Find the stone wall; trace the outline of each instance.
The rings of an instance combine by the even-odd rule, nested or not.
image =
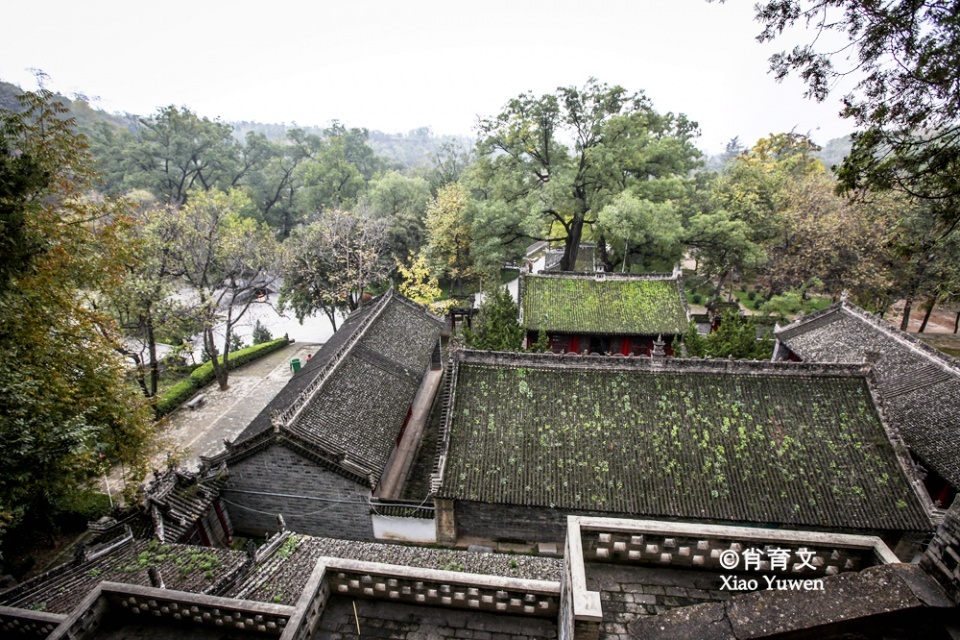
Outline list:
[[[223,494],[234,528],[238,533],[259,536],[278,531],[277,514],[282,515],[288,528],[303,534],[357,540],[374,541],[369,504],[369,489],[319,465],[279,444],[272,444],[265,449],[237,462],[230,467],[230,478]]]
[[[457,537],[476,537],[497,540],[520,540],[534,542],[553,542],[560,543],[564,541],[568,512],[551,508],[479,503],[457,500],[454,505]]]

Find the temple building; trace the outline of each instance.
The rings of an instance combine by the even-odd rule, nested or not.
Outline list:
[[[527,347],[535,343],[540,332],[547,332],[551,350],[557,353],[584,353],[634,355],[651,355],[658,339],[663,342],[667,354],[673,354],[673,340],[688,330],[689,312],[682,289],[681,274],[678,267],[673,273],[649,274],[619,274],[599,272],[588,274],[562,272],[521,275],[519,289],[521,323],[525,330]]]

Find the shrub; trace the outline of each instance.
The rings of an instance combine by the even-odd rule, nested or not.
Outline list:
[[[198,388],[191,377],[181,381],[169,388],[166,392],[159,396],[156,407],[156,412],[158,418],[169,413],[178,406],[188,400]]]
[[[208,361],[194,369],[188,378],[174,385],[159,397],[156,409],[156,413],[158,417],[168,414],[181,404],[187,401],[196,390],[212,382],[215,378],[212,363]],[[230,354],[228,365],[228,369],[233,369],[246,363],[268,354],[281,348],[290,342],[286,337],[245,348]]]
[[[747,293],[747,296],[748,300],[752,300],[751,301],[756,299],[756,293],[755,291],[751,291]]]
[[[110,499],[107,494],[87,489],[72,494],[59,506],[56,521],[63,528],[73,530],[83,529],[89,521],[94,521],[105,515],[109,514],[111,509]]]
[[[700,293],[694,293],[691,297],[691,302],[694,304],[701,304],[703,299]]]

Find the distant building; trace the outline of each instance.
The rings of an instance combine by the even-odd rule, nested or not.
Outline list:
[[[414,401],[421,394],[434,394],[440,375],[439,339],[442,321],[391,289],[351,314],[340,329],[233,442],[228,444],[225,452],[207,463],[229,465],[229,477],[222,496],[229,506],[233,525],[239,533],[262,535],[276,530],[276,515],[282,515],[291,528],[309,534],[373,540],[370,501],[387,475],[405,471],[397,462],[398,445],[403,441]]]
[[[897,433],[887,430],[875,405],[870,382],[859,365],[825,365],[692,359],[568,356],[457,351],[453,357],[449,403],[434,479],[439,540],[463,538],[561,540],[566,515],[601,515],[878,534],[891,545],[916,543],[918,536],[931,529],[930,509]]]
[[[673,340],[688,329],[689,313],[682,290],[680,272],[677,268],[673,273],[647,274],[618,274],[599,272],[592,274],[579,274],[564,272],[521,275],[519,286],[521,323],[525,330],[527,345],[533,344],[542,330],[548,334],[551,348],[555,353],[587,353],[633,355],[650,355],[659,336],[666,344],[666,352],[671,355]]]
[[[917,461],[926,471],[925,485],[930,496],[942,509],[950,506],[960,485],[960,362],[883,322],[879,318],[848,302],[840,302],[775,331],[777,340],[774,359],[831,363],[869,363],[874,367],[877,389],[885,418],[898,430]]]

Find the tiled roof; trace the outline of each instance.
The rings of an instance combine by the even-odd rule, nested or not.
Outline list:
[[[160,544],[155,541],[131,540],[95,559],[79,563],[68,563],[0,595],[0,605],[4,606],[38,610],[53,613],[69,613],[98,584],[103,581],[150,586],[151,582],[148,572],[151,567],[158,569],[166,588],[195,593],[208,593],[231,576],[241,571],[248,559],[245,552],[177,544]]]
[[[673,335],[683,333],[687,328],[687,311],[677,275],[665,274],[632,275],[606,274],[583,275],[570,273],[542,274],[521,276],[520,292],[523,324],[526,329],[536,331],[543,329],[549,332],[603,335]]]
[[[902,443],[895,449],[875,408],[866,376],[855,366],[708,360],[500,354],[468,351],[456,353],[451,406],[445,426],[445,454],[440,454],[438,496],[463,500],[670,518],[674,517],[857,530],[927,530],[931,525],[905,472]]]
[[[163,542],[177,542],[199,518],[207,511],[226,483],[228,474],[224,465],[212,470],[208,469],[195,473],[175,469],[156,474],[154,479],[146,490],[146,499],[148,510],[155,508],[156,516],[162,518]]]
[[[884,416],[890,424],[899,430],[905,442],[920,459],[956,487],[960,487],[960,362],[926,345],[913,337],[890,326],[863,310],[846,302],[841,302],[787,326],[776,333],[777,338],[804,361],[819,362],[861,363],[869,356],[875,363],[876,386],[883,401]]]
[[[316,355],[286,386],[228,448],[228,455],[216,458],[231,461],[255,452],[276,436],[332,463],[351,478],[377,478],[382,472],[439,339],[443,322],[391,289],[353,314]],[[277,419],[281,426],[274,432],[272,419]]]

